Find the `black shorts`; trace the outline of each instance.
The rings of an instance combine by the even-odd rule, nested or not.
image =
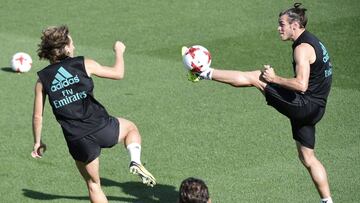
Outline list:
[[[103,128],[94,133],[73,141],[67,141],[68,148],[70,153],[75,160],[80,161],[85,163],[89,163],[95,159],[99,156],[102,148],[110,148],[114,146],[114,145],[118,143],[119,133],[119,123],[118,118],[110,117],[107,125]]]
[[[320,121],[323,116],[325,112],[325,107],[311,101],[304,95],[300,93],[286,89],[276,85],[272,84],[268,84],[265,89],[265,95],[268,105],[272,106],[278,111],[289,118],[291,123],[293,138],[304,146],[309,148],[314,149],[315,145],[315,127],[316,123]]]

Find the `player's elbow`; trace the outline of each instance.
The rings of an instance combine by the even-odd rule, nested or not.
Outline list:
[[[118,80],[119,80],[123,79],[125,75],[123,74],[125,73],[119,73],[121,74],[116,74],[113,79]]]
[[[308,88],[308,84],[302,83],[299,84],[299,89],[297,89],[301,92],[306,92]]]
[[[124,70],[122,69],[114,69],[113,73],[112,74],[112,79],[116,80],[120,80],[124,78],[125,74]]]
[[[125,75],[125,71],[124,66],[123,64],[116,64],[114,67],[114,72],[113,76],[114,74],[114,79],[119,80],[123,79]]]
[[[33,113],[33,123],[42,123],[43,116],[35,113],[34,115]]]

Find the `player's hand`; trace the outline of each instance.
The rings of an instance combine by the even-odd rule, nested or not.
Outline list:
[[[262,72],[262,77],[266,82],[273,83],[276,77],[275,71],[274,71],[273,67],[272,67],[269,65],[264,65],[264,68]]]
[[[45,144],[41,142],[42,143],[35,143],[33,147],[33,151],[31,152],[31,156],[34,158],[42,158],[43,155],[46,150],[46,146]]]
[[[126,47],[123,42],[119,41],[116,41],[114,45],[114,51],[117,53],[124,53],[126,48]]]

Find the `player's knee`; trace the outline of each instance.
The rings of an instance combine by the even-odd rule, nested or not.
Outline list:
[[[131,121],[129,121],[128,131],[131,132],[129,131],[135,132],[133,131],[137,132],[138,130],[138,129],[135,123]]]
[[[101,189],[100,181],[96,181],[92,179],[91,179],[87,181],[87,185],[89,189],[89,191],[99,191],[97,190]]]
[[[303,154],[299,153],[299,158],[303,165],[308,168],[311,167],[312,164],[316,161],[316,157],[312,154]]]
[[[130,132],[137,131],[138,131],[138,129],[135,123],[129,120],[120,118],[119,120],[120,124],[120,126],[126,134]]]

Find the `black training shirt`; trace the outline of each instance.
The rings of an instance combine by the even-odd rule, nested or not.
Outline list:
[[[322,106],[326,106],[327,98],[330,91],[332,80],[332,66],[330,60],[329,54],[322,42],[317,39],[314,35],[309,32],[305,30],[294,42],[292,46],[293,50],[293,54],[296,47],[302,43],[306,43],[311,45],[315,49],[316,59],[314,63],[310,65],[310,75],[308,87],[307,91],[304,93],[307,98],[312,101]],[[293,68],[295,73],[296,64],[293,60]]]
[[[86,73],[84,62],[84,57],[81,56],[73,58],[69,57],[58,63],[51,64],[37,73],[47,95],[54,114],[57,120],[61,126],[66,140],[74,140],[90,134],[104,127],[109,119],[109,115],[105,109],[93,96],[93,89],[94,87],[92,79]]]

